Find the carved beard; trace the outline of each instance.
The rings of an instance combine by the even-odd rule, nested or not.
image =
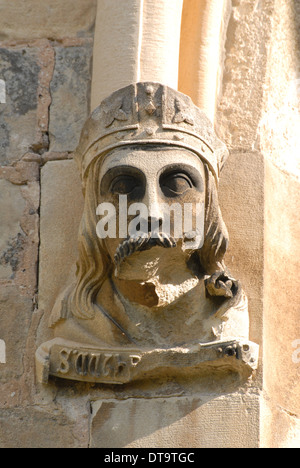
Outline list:
[[[129,237],[123,242],[119,246],[114,257],[116,267],[119,267],[124,260],[135,253],[145,251],[157,246],[165,248],[173,248],[177,247],[177,243],[174,238],[164,233],[156,233],[155,237],[151,232],[143,236]]]
[[[198,285],[199,279],[191,272],[187,266],[187,261],[190,255],[183,248],[183,244],[181,240],[176,241],[173,237],[164,233],[155,234],[156,238],[151,232],[144,236],[130,237],[120,244],[116,252],[114,260],[116,265],[115,278],[122,281],[118,283],[119,288],[124,279],[126,284],[123,294],[128,300],[157,309],[168,306]],[[141,285],[145,289],[142,291],[152,291],[151,296],[154,302],[151,306],[139,301],[135,294]],[[134,296],[128,294],[130,290],[136,291]],[[172,249],[172,254],[167,251]]]

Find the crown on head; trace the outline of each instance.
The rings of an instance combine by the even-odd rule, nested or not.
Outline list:
[[[210,121],[202,110],[195,106],[190,97],[159,83],[145,82],[130,85],[115,92],[103,101],[94,111],[84,125],[79,144],[74,154],[84,179],[91,163],[108,152],[119,147],[129,145],[160,144],[186,148],[197,154],[209,167],[218,182],[221,170],[228,156],[228,149],[217,137]]]

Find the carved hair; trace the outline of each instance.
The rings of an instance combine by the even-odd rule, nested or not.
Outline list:
[[[225,223],[224,223],[219,205],[217,188],[215,179],[208,167],[204,162],[206,178],[206,192],[205,213],[204,236],[204,243],[202,247],[199,251],[199,257],[201,266],[204,274],[212,275],[219,270],[225,269],[225,265],[223,263],[224,256],[228,247],[228,232]]]
[[[99,177],[102,158],[99,158],[92,163],[86,183],[85,192],[89,195],[85,197],[85,205],[79,233],[79,259],[77,263],[77,283],[70,299],[73,316],[83,319],[90,319],[94,317],[94,309],[93,305],[105,280],[111,276],[114,266],[113,261],[108,254],[103,241],[95,233],[95,227],[97,223],[96,210],[99,203]],[[206,201],[205,212],[204,243],[198,254],[201,269],[204,274],[210,275],[223,268],[222,262],[228,245],[228,235],[226,227],[223,221],[218,201],[217,189],[215,179],[205,162],[204,164],[206,177]]]
[[[76,317],[84,319],[89,319],[93,318],[94,314],[93,304],[105,280],[111,273],[113,265],[111,260],[103,244],[103,240],[99,239],[95,232],[95,228],[97,223],[96,210],[99,203],[98,199],[99,193],[99,178],[101,162],[101,157],[96,162],[91,165],[85,188],[85,194],[88,193],[85,197],[85,203],[83,215],[80,225],[78,242],[79,256],[77,263],[77,270],[76,272],[77,282],[72,299],[72,312]]]

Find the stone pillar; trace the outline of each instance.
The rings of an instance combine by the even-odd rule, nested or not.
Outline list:
[[[264,309],[263,340],[264,391],[262,403],[261,424],[262,430],[261,445],[265,447],[283,447],[298,448],[300,444],[300,332],[299,310],[300,297],[298,273],[300,252],[299,199],[300,166],[299,161],[300,133],[300,75],[299,71],[300,7],[298,2],[281,2],[277,0],[274,5],[270,31],[271,35],[267,50],[268,65],[266,73],[265,88],[260,125],[260,146],[265,158],[264,184],[265,196],[264,212],[265,216]]]
[[[206,114],[214,121],[218,95],[220,90],[222,79],[223,65],[226,35],[227,25],[230,13],[230,2],[227,0],[185,0],[183,5],[180,52],[179,69],[179,90],[191,97],[196,105],[205,110]]]
[[[113,92],[132,83],[142,81],[156,81],[170,86],[177,89],[178,81],[178,67],[180,40],[181,12],[183,0],[132,0],[127,2],[116,0],[98,0],[98,7],[94,43],[92,93],[92,109],[99,105],[102,100]]]

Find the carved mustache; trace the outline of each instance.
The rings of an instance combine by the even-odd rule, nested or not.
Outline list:
[[[153,233],[150,232],[145,236],[128,237],[125,241],[121,243],[117,249],[114,257],[114,261],[117,267],[121,264],[124,259],[132,255],[133,253],[145,251],[157,246],[165,248],[174,248],[178,245],[174,238],[167,234],[159,232],[154,234],[157,237],[153,237]]]

